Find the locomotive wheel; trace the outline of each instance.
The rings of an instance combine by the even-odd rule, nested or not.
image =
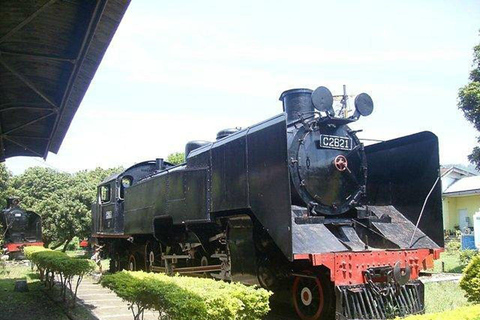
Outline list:
[[[131,271],[136,271],[137,269],[137,262],[136,258],[134,254],[130,254],[128,262],[128,270]]]
[[[112,273],[114,273],[122,270],[121,265],[120,255],[117,252],[110,260],[109,267],[109,271]]]
[[[328,283],[319,277],[304,277],[296,276],[293,282],[292,289],[292,297],[295,310],[300,319],[305,320],[320,320],[329,319],[333,307],[332,292],[330,292]]]
[[[155,254],[153,250],[150,250],[148,254],[148,256],[146,256],[146,270],[149,272],[153,272],[153,266],[155,259]]]

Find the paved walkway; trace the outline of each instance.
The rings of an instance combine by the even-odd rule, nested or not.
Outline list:
[[[94,282],[94,280],[88,277],[83,280],[79,287],[77,295],[79,299],[79,302],[89,309],[98,320],[132,320],[133,318],[132,312],[128,308],[127,302],[123,301],[112,291]],[[145,311],[144,320],[158,320],[158,314],[151,311]]]
[[[430,276],[426,276],[420,277],[420,279],[423,283],[440,282],[444,282],[448,281],[459,282],[461,278],[461,274],[446,273],[443,273],[439,274],[433,274]]]

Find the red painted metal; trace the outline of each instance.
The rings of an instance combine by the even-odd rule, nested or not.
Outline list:
[[[12,252],[16,252],[21,251],[24,247],[29,246],[43,246],[43,242],[37,242],[33,243],[10,243],[5,245],[5,246],[10,253]]]
[[[364,271],[370,268],[390,266],[392,267],[399,261],[402,269],[407,265],[411,267],[411,280],[417,279],[420,272],[433,264],[433,260],[439,258],[443,249],[414,249],[412,250],[387,250],[375,251],[353,252],[344,252],[317,254],[299,254],[294,256],[294,260],[310,260],[313,266],[324,266],[330,269],[330,273],[331,281],[338,285],[353,285],[365,283]]]

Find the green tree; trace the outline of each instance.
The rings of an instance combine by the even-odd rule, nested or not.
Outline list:
[[[9,171],[3,163],[0,163],[0,208],[4,208],[6,205],[6,201],[7,197],[11,196],[13,191],[11,187],[10,186],[10,180],[12,176],[11,172]]]
[[[473,67],[469,77],[470,82],[459,90],[458,102],[458,106],[463,112],[466,119],[474,124],[475,128],[480,131],[480,44],[479,44],[473,48]],[[476,146],[468,157],[469,161],[475,164],[476,168],[480,170],[480,147]],[[480,144],[480,137],[477,137],[477,140]]]
[[[21,198],[22,207],[37,212],[42,217],[43,235],[43,240],[46,246],[53,244],[53,249],[62,245],[64,251],[75,235],[81,239],[90,235],[91,219],[91,207],[96,198],[96,186],[107,176],[122,169],[118,168],[105,170],[100,168],[94,170],[82,171],[72,174],[64,173],[46,168],[35,167],[27,169],[23,174],[12,178],[12,184],[16,194]]]
[[[169,162],[176,165],[181,164],[185,162],[185,154],[182,152],[177,152],[170,154],[167,158],[167,162]]]
[[[6,201],[7,197],[11,196],[13,192],[9,185],[10,180],[12,175],[11,174],[3,163],[0,163],[0,210],[2,210],[6,205]],[[3,228],[1,218],[0,221],[0,245],[3,241]]]

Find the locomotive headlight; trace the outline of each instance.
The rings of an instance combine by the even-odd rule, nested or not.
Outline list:
[[[374,106],[372,98],[367,94],[365,93],[361,93],[355,97],[355,101],[354,102],[356,111],[362,116],[366,116],[370,115],[373,111]]]
[[[311,96],[313,105],[318,111],[322,111],[328,113],[326,114],[334,115],[333,104],[333,96],[329,89],[325,87],[321,86],[314,90],[314,91]]]

